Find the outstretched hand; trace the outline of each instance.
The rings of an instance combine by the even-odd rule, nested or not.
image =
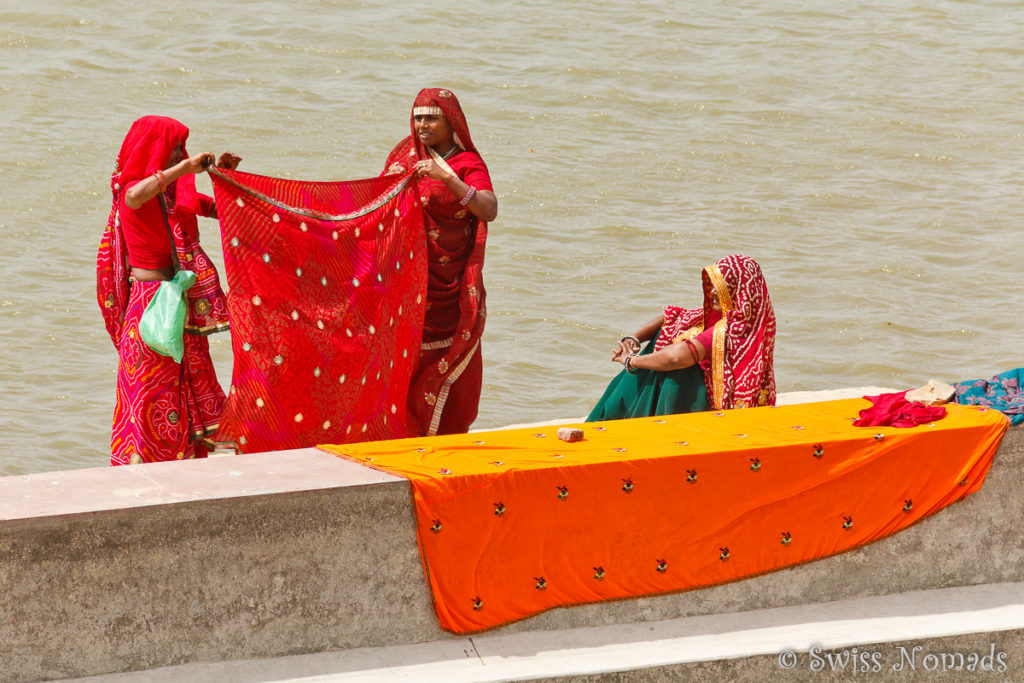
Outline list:
[[[217,167],[229,170],[235,170],[241,161],[241,157],[230,152],[227,151],[221,154],[217,162]]]

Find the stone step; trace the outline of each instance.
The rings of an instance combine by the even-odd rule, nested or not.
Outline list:
[[[494,633],[433,642],[264,659],[204,664],[200,663],[84,679],[94,683],[178,683],[182,681],[286,681],[309,683],[380,681],[443,681],[447,683],[523,680],[594,680],[631,671],[640,680],[707,678],[711,680],[765,680],[766,676],[867,675],[874,681],[944,673],[953,680],[987,674],[1006,680],[1024,680],[1024,582],[927,590],[806,605],[672,619],[654,622],[515,633]]]

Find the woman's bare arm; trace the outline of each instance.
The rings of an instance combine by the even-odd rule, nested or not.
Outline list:
[[[125,202],[128,207],[134,210],[141,208],[144,204],[161,192],[160,182],[154,173],[132,186],[125,194]],[[214,154],[204,153],[183,160],[171,168],[162,171],[166,185],[189,173],[197,173],[205,171],[208,165],[214,162]]]
[[[669,371],[682,369],[693,365],[703,360],[706,356],[706,349],[701,343],[695,340],[691,340],[692,346],[696,356],[691,351],[690,344],[685,342],[673,343],[659,351],[644,356],[633,356],[629,362],[630,367],[637,369],[646,369],[660,371]]]

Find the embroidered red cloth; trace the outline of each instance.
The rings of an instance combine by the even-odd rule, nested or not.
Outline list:
[[[288,449],[328,442],[347,442],[395,438],[407,435],[406,396],[419,353],[426,299],[426,250],[421,209],[415,184],[409,174],[344,182],[305,182],[217,169],[211,171],[221,226],[231,315],[234,362],[232,385],[218,440],[235,443],[241,452]]]

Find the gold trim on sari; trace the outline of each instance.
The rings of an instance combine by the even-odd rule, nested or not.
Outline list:
[[[477,353],[479,346],[479,340],[476,341],[470,351],[463,360],[444,380],[435,403],[430,425],[426,436],[436,436],[445,403],[451,387],[464,371],[473,357]]]
[[[431,342],[421,343],[421,350],[433,350],[447,348],[451,346],[454,340],[454,337],[450,337],[442,340],[438,340]]]
[[[716,410],[722,410],[725,392],[724,380],[725,352],[727,325],[727,313],[733,309],[733,302],[726,282],[717,264],[706,267],[705,271],[718,297],[721,309],[722,317],[714,326],[712,346],[711,368],[712,376],[712,408]]]
[[[717,264],[706,267],[705,271],[708,275],[714,288],[718,295],[723,315],[727,311],[732,310],[733,306],[732,298],[725,280]]]
[[[448,165],[443,157],[435,151],[432,147],[427,147],[428,150],[433,160],[446,172],[454,176],[458,177],[456,172]]]

